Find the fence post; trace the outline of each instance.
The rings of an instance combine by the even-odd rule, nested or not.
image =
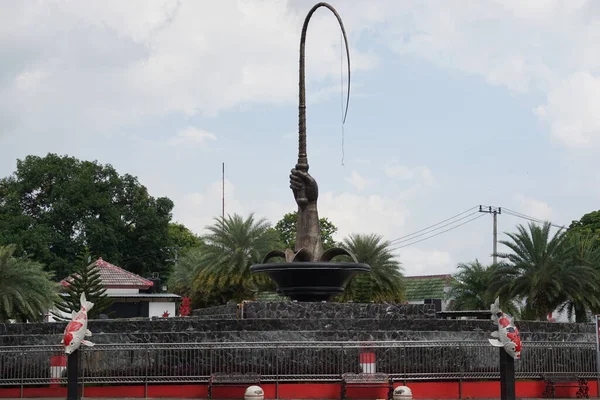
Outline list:
[[[279,346],[277,343],[275,346],[276,356],[275,354],[276,374],[276,399],[279,399]]]
[[[458,345],[459,357],[457,357],[459,361],[459,399],[462,399],[462,387],[464,368],[464,350],[462,346],[462,342],[459,342]]]
[[[147,346],[146,351],[146,358],[145,369],[144,388],[144,398],[148,398],[148,377],[149,373],[150,357],[150,350]]]
[[[407,385],[407,381],[406,362],[407,352],[406,348],[406,344],[407,343],[403,342],[403,346],[402,369],[403,385],[405,386]]]
[[[209,380],[210,378],[214,372],[214,346],[213,344],[209,344]]]
[[[24,393],[25,371],[25,362],[26,358],[25,356],[25,352],[21,352],[21,377],[20,394],[20,398],[22,398],[24,397]]]
[[[596,360],[596,371],[597,391],[597,396],[600,397],[600,330],[599,321],[600,315],[594,315],[595,323],[595,338],[596,352],[595,356]]]
[[[341,345],[341,365],[339,366],[339,370],[340,380],[344,372],[345,366],[345,350],[343,342]]]
[[[85,392],[85,386],[86,366],[86,356],[87,352],[82,352],[80,358],[81,384],[81,398],[85,398],[84,390]]]

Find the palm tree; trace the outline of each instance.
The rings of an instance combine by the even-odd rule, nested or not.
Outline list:
[[[588,310],[596,312],[600,311],[600,295],[597,290],[600,283],[598,280],[600,276],[598,276],[594,279],[587,279],[583,282],[581,282],[583,287],[581,292],[568,295],[565,295],[564,303],[559,307],[559,312],[567,311],[567,317],[571,320],[574,315],[576,322],[589,322],[588,314]],[[569,264],[576,266],[585,266],[594,269],[597,275],[600,275],[600,249],[597,245],[599,239],[597,235],[586,233],[567,233],[567,241],[569,248]]]
[[[524,311],[539,320],[545,320],[548,313],[553,311],[567,300],[576,300],[589,293],[598,290],[598,274],[594,268],[584,265],[573,265],[572,260],[572,252],[564,233],[561,229],[552,236],[550,232],[551,224],[547,222],[540,226],[533,223],[529,224],[528,229],[521,225],[517,227],[518,233],[507,233],[510,241],[499,241],[513,252],[498,254],[502,261],[495,270],[491,287],[491,291],[510,298],[521,299],[525,301]]]
[[[59,285],[51,280],[52,275],[43,270],[43,265],[27,258],[20,258],[14,257],[16,245],[0,246],[0,322],[5,322],[11,319],[22,321],[40,321],[45,313],[59,300],[58,295]]]
[[[485,266],[477,260],[467,263],[460,263],[456,268],[460,271],[455,274],[451,289],[447,295],[448,298],[453,300],[451,307],[452,310],[488,310],[497,297],[497,293],[490,290],[494,277],[495,265],[489,266]],[[501,306],[504,311],[515,316],[519,315],[518,309],[512,300],[508,299],[501,299]]]
[[[340,301],[348,301],[367,302],[371,301],[380,302],[399,302],[403,300],[404,285],[401,264],[395,257],[389,241],[384,241],[382,236],[374,234],[351,234],[343,240],[341,246],[352,252],[360,263],[365,263],[371,266],[371,274],[356,275],[347,285],[345,291],[341,296]]]
[[[201,259],[203,252],[201,248],[202,245],[188,250],[185,254],[181,256],[174,266],[168,280],[168,286],[170,291],[184,297],[188,297],[192,296],[192,285],[200,270],[201,263]]]
[[[268,276],[261,274],[251,274],[250,266],[261,261],[265,254],[277,246],[278,234],[270,228],[270,224],[265,219],[255,220],[253,213],[246,219],[236,214],[223,219],[217,217],[214,224],[207,227],[209,233],[202,237],[204,244],[199,250],[200,254],[198,260],[198,272],[193,285],[193,289],[195,293],[213,294],[220,291],[224,291],[236,301],[253,298],[256,291],[262,289],[274,289],[273,283]]]

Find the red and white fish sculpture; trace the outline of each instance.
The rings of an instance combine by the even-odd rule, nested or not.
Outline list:
[[[87,312],[94,306],[94,303],[87,301],[84,293],[82,293],[80,299],[81,308],[79,312],[72,311],[72,319],[68,324],[65,329],[63,338],[61,342],[65,348],[65,352],[67,355],[71,354],[80,347],[81,344],[91,347],[95,344],[83,338],[87,336],[92,336],[91,331],[87,328],[88,322]]]
[[[522,346],[519,332],[513,323],[513,318],[501,311],[499,304],[499,297],[490,307],[492,315],[491,319],[497,322],[498,326],[498,330],[491,333],[492,339],[488,339],[491,345],[498,347],[504,347],[505,350],[513,359],[518,360],[520,359]]]

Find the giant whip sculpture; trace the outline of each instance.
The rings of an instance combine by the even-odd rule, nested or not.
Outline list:
[[[335,15],[340,25],[345,44],[348,67],[348,89],[344,121],[347,114],[350,90],[350,61],[348,43],[344,25],[337,11],[329,3],[320,2],[310,10],[304,22],[301,35],[299,67],[299,137],[298,160],[290,175],[290,186],[298,207],[297,216],[296,242],[295,249],[273,250],[266,255],[262,264],[253,265],[250,270],[254,273],[267,273],[278,285],[278,293],[299,301],[318,301],[329,300],[334,296],[342,292],[347,282],[356,274],[370,272],[370,266],[357,262],[356,257],[344,248],[331,248],[324,251],[320,232],[319,219],[317,207],[318,187],[316,180],[308,173],[309,167],[306,146],[306,104],[305,81],[305,46],[308,24],[315,11],[321,7],[326,7]],[[346,256],[353,260],[352,262],[333,262],[334,257]],[[267,262],[274,258],[285,258],[285,263]]]

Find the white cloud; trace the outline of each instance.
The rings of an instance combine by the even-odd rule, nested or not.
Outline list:
[[[190,126],[181,131],[174,137],[168,140],[169,145],[199,145],[203,144],[208,140],[216,140],[216,136],[213,134],[197,128]]]
[[[384,168],[388,177],[395,178],[402,180],[418,180],[423,182],[429,184],[433,183],[433,176],[430,169],[425,166],[409,167],[401,165],[395,165]]]
[[[515,211],[526,215],[527,216],[545,221],[552,221],[554,215],[553,210],[550,205],[543,201],[528,197],[522,194],[518,193],[513,196],[514,201],[517,205]]]
[[[198,234],[204,234],[206,226],[214,224],[214,217],[220,217],[222,213],[222,182],[218,181],[210,184],[204,192],[193,192],[184,194],[180,196],[174,196],[175,207],[173,211],[173,220],[183,222],[189,229]],[[236,197],[235,187],[229,180],[225,180],[225,215],[232,215],[236,213],[243,215],[247,212],[240,202]]]
[[[11,117],[10,131],[37,135],[50,129],[73,135],[104,133],[120,129],[125,124],[134,124],[149,116],[211,114],[248,102],[263,102],[277,104],[297,101],[297,53],[302,22],[308,10],[287,1],[219,1],[210,3],[194,1],[132,0],[125,4],[119,1],[51,2],[19,2],[4,6],[0,21],[0,57],[3,61],[0,70],[0,108]],[[325,10],[314,15],[309,32],[306,58],[309,89],[320,93],[324,86],[339,83],[339,29],[332,14]],[[353,72],[374,67],[377,61],[375,54],[361,52],[351,46]],[[345,20],[354,20],[369,6],[339,6]],[[359,24],[348,23],[347,30],[351,36],[364,28],[369,16]]]
[[[434,186],[435,180],[431,170],[426,166],[421,166],[411,167],[395,164],[384,168],[386,175],[390,178],[399,180],[405,182],[400,185],[402,188],[399,197],[407,198]]]
[[[535,110],[536,115],[550,125],[553,135],[559,140],[568,146],[581,148],[595,141],[600,131],[600,114],[597,110],[600,106],[600,76],[594,76],[588,72],[578,72],[552,86],[548,95],[547,104],[538,106]]]
[[[421,248],[412,247],[396,250],[399,259],[402,263],[404,268],[404,273],[406,276],[425,275],[430,275],[451,273],[455,272],[456,264],[448,252],[437,250],[425,250]]]
[[[350,177],[345,179],[346,181],[361,191],[365,189],[370,186],[373,182],[370,180],[364,177],[357,172],[353,170]]]
[[[376,233],[382,235],[386,238],[401,230],[405,223],[406,219],[410,214],[407,208],[397,200],[377,195],[361,196],[349,193],[336,194],[330,191],[320,195],[319,202],[319,208],[320,216],[327,216],[338,228],[335,240],[339,240],[351,233]]]
[[[484,78],[488,83],[505,87],[516,94],[531,93],[545,97],[545,101],[534,108],[536,115],[549,124],[554,137],[568,147],[579,147],[589,144],[600,144],[600,118],[596,111],[600,106],[600,56],[595,47],[600,38],[600,7],[595,0],[558,1],[552,0],[529,1],[507,0],[494,0],[483,3],[448,0],[431,6],[430,2],[393,5],[392,1],[385,3],[390,27],[385,35],[380,35],[400,54],[419,57],[441,67],[454,69]]]

